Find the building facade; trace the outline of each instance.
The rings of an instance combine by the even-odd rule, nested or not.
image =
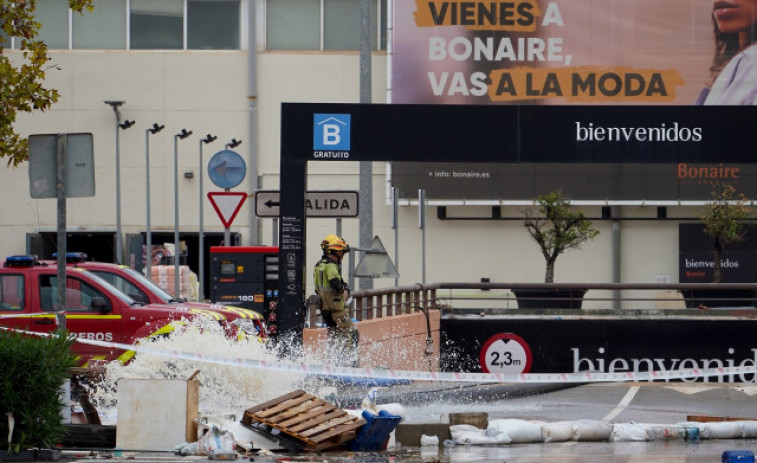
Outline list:
[[[325,102],[356,103],[360,101],[360,2],[356,0],[94,0],[94,11],[81,16],[69,13],[65,0],[46,0],[38,4],[38,16],[51,58],[46,84],[60,91],[61,100],[46,112],[23,115],[15,126],[23,135],[88,132],[93,134],[96,190],[93,197],[67,199],[68,251],[83,249],[96,258],[133,264],[146,235],[147,195],[150,191],[149,217],[153,244],[173,241],[177,208],[181,239],[188,244],[187,262],[196,271],[201,210],[207,247],[222,243],[224,228],[205,193],[224,190],[211,183],[207,161],[234,139],[243,141],[234,150],[246,160],[246,178],[233,190],[250,194],[230,228],[236,243],[246,245],[275,245],[278,241],[276,219],[255,217],[254,191],[286,189],[288,175],[279,168],[281,102]],[[397,232],[392,228],[392,166],[382,161],[372,163],[373,235],[379,236],[400,272],[399,285],[445,281],[542,282],[545,262],[520,220],[530,201],[484,200],[466,201],[462,197],[429,198],[424,231],[419,228],[417,195],[408,187],[398,209]],[[703,201],[681,202],[603,201],[598,199],[579,204],[600,231],[598,238],[558,260],[555,282],[679,282],[679,225],[699,222]],[[28,163],[16,168],[0,166],[0,234],[0,256],[30,253],[49,254],[54,247],[57,218],[56,200],[30,198]],[[371,103],[411,102],[413,92],[405,85],[398,101],[399,74],[413,63],[395,58],[391,33],[408,18],[405,2],[371,1]],[[360,174],[357,162],[309,162],[308,190],[360,190]],[[352,246],[359,245],[359,219],[309,218],[306,260],[316,263],[322,236],[339,231]],[[105,101],[122,101],[119,118],[136,122],[130,129],[119,129],[113,108]],[[115,256],[116,216],[120,209],[123,256]],[[394,279],[376,279],[375,287],[392,286]],[[696,92],[687,87],[680,98],[693,98]],[[155,123],[166,128],[157,134],[148,132]],[[705,68],[710,58],[691,58]],[[176,138],[184,129],[193,133],[185,139]],[[204,145],[206,133],[219,138]],[[117,182],[122,200],[117,205]]]

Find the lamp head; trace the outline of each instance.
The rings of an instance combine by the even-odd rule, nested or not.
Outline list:
[[[182,128],[181,132],[178,134],[176,136],[181,139],[184,139],[191,135],[193,133],[192,131],[188,131],[184,128]]]
[[[155,134],[159,132],[164,129],[165,126],[163,125],[159,125],[158,123],[154,123],[152,127],[147,130],[152,134]]]
[[[232,140],[228,143],[226,144],[226,148],[228,149],[232,149],[242,144],[242,141],[232,138]]]
[[[201,142],[207,144],[212,142],[216,140],[218,136],[214,136],[210,134],[207,134],[205,138],[201,140]]]
[[[122,123],[117,125],[122,129],[125,130],[131,127],[135,124],[135,121],[131,121],[127,119]]]

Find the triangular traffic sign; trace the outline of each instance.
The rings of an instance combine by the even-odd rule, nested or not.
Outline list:
[[[398,278],[399,274],[395,266],[384,247],[379,237],[375,236],[371,244],[369,249],[365,250],[362,258],[356,267],[354,275],[358,277],[387,278]]]
[[[247,197],[247,193],[241,192],[208,192],[207,196],[217,213],[225,228],[229,228]]]

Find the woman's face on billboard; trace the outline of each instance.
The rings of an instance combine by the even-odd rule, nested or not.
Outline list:
[[[723,33],[735,33],[749,31],[752,26],[757,20],[757,0],[713,0],[713,14],[719,30]]]

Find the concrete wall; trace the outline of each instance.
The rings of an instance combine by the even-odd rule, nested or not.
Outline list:
[[[439,371],[439,343],[440,311],[432,310],[429,315],[433,354],[426,354],[427,340],[428,336],[426,317],[422,312],[361,321],[354,324],[360,333],[359,353],[360,367],[379,368],[379,367],[400,370]],[[323,351],[328,344],[326,328],[305,328],[303,336],[303,344],[307,351]]]

